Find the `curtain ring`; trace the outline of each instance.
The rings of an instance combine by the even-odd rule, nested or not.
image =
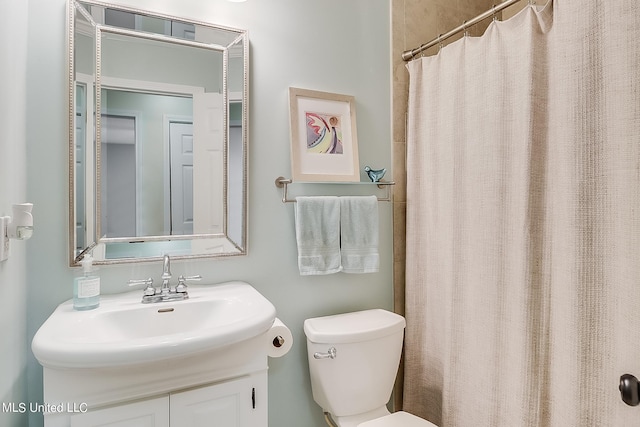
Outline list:
[[[440,51],[443,47],[441,39],[442,34],[439,34],[437,38],[437,40],[439,48],[438,50]]]
[[[463,27],[463,33],[464,37],[468,37],[469,35],[468,29],[466,25],[467,23],[467,21],[465,20],[462,25]]]
[[[494,3],[492,6],[492,10],[493,18],[492,18],[494,22],[497,21],[496,7],[496,6]]]

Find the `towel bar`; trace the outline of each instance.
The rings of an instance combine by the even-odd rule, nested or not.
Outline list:
[[[378,182],[318,182],[315,184],[338,184],[342,185],[347,184],[359,184],[374,185],[380,188],[386,188],[386,195],[383,197],[378,197],[378,201],[391,201],[391,186],[395,185],[395,182],[391,181],[382,181]],[[285,178],[281,176],[275,179],[275,184],[277,188],[282,188],[283,192],[282,203],[288,203],[294,202],[297,200],[288,198],[288,185],[293,183],[292,178]],[[309,182],[305,182],[305,184],[309,184]]]

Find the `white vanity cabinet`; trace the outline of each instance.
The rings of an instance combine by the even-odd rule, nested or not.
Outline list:
[[[79,369],[54,369],[44,366],[44,401],[52,405],[63,403],[63,408],[80,409],[74,411],[52,412],[44,414],[45,427],[261,427],[268,427],[267,341],[265,334],[221,348],[178,359],[150,361],[145,365]]]
[[[260,421],[264,414],[263,408],[258,406],[256,391],[251,376],[203,387],[168,394],[163,396],[72,415],[70,419],[70,427],[208,427],[212,426],[231,427],[245,427],[266,426],[266,422]]]

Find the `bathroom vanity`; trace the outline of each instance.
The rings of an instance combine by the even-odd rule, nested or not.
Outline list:
[[[102,297],[100,307],[87,311],[74,311],[71,300],[61,304],[37,332],[32,343],[33,353],[43,367],[45,427],[132,426],[176,426],[193,427],[211,425],[211,420],[224,427],[267,427],[267,359],[269,342],[268,333],[275,320],[275,309],[271,303],[246,282],[227,282],[213,285],[193,285],[189,287],[189,297],[181,301],[143,304],[141,290]]]
[[[106,369],[95,372],[60,371],[44,368],[45,400],[49,405],[63,408],[63,413],[45,413],[45,427],[139,426],[160,427],[189,427],[210,426],[212,419],[224,427],[267,427],[267,365],[263,339],[259,336],[254,343],[247,343],[216,355],[210,355],[170,362],[152,362],[148,365],[120,370]],[[158,369],[166,372],[159,375]],[[240,360],[241,353],[246,356]]]

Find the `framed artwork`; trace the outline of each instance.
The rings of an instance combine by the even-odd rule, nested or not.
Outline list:
[[[293,181],[320,182],[324,181],[347,182],[360,181],[355,108],[355,98],[350,96],[289,87],[290,105],[291,145],[292,177]]]

